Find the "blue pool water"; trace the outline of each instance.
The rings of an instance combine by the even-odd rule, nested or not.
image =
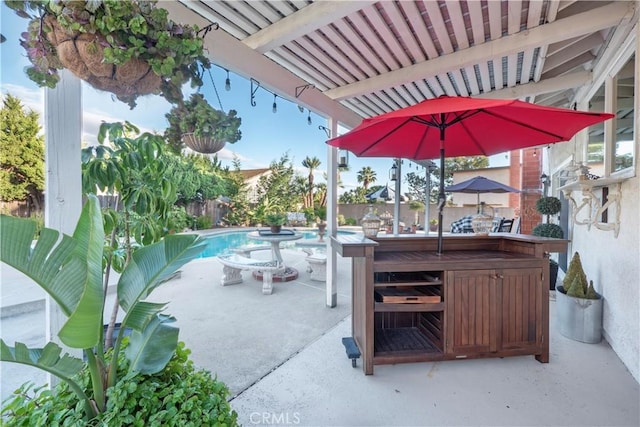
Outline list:
[[[231,249],[246,245],[261,245],[268,244],[268,242],[247,239],[248,231],[232,231],[222,233],[214,234],[206,237],[207,246],[200,256],[202,258],[211,257],[226,253],[230,253]],[[303,231],[299,230],[303,235],[302,239],[313,239],[317,238],[317,232],[313,230]],[[283,242],[281,245],[282,248],[295,247],[295,241],[288,242]],[[352,232],[346,231],[338,231],[338,234],[352,234]]]

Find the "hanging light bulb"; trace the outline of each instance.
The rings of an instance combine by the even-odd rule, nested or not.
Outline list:
[[[278,95],[274,94],[274,100],[272,106],[272,111],[273,113],[277,113],[277,107],[276,100],[277,96]]]
[[[308,117],[307,121],[308,125],[311,125],[312,124],[312,120],[310,114],[310,110],[308,110]]]
[[[298,105],[298,108],[301,113],[305,112],[304,111],[304,107],[300,105]]]
[[[226,91],[230,91],[231,89],[231,84],[229,76],[229,72],[230,71],[226,70],[227,74],[225,82],[225,89]]]

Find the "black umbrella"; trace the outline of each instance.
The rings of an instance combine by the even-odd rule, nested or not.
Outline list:
[[[514,188],[482,176],[478,176],[453,185],[444,188],[446,192],[474,193],[477,194],[477,204],[480,205],[480,193],[493,193],[520,192],[520,190]]]

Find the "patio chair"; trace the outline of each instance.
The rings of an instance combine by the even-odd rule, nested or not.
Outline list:
[[[498,227],[497,232],[501,232],[510,233],[514,222],[514,219],[510,219],[504,218],[500,221],[500,223]]]

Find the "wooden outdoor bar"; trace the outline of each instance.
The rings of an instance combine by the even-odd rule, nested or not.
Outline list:
[[[332,239],[332,246],[341,256],[352,258],[352,333],[362,355],[364,374],[373,374],[373,365],[457,359],[532,355],[543,364],[549,361],[549,252],[566,252],[568,241],[527,235],[497,233],[486,236],[460,235],[443,237],[443,254],[437,255],[437,236],[382,236],[372,239],[355,236],[339,236]]]

